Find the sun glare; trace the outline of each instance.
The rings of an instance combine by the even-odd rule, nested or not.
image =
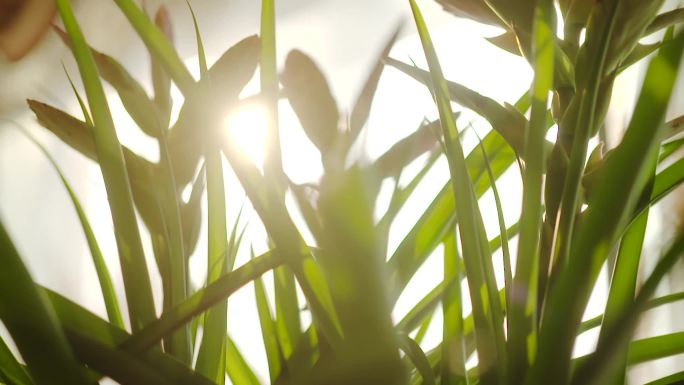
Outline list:
[[[250,104],[241,107],[227,116],[225,122],[226,131],[230,141],[233,140],[246,156],[261,169],[263,164],[264,154],[264,146],[266,137],[267,125],[267,116],[265,108],[261,105],[257,104]]]

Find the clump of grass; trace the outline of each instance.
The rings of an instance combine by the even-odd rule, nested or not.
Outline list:
[[[246,37],[209,66],[206,61],[196,20],[200,79],[195,81],[172,47],[170,20],[162,8],[153,21],[131,0],[114,0],[147,47],[151,57],[154,95],[150,96],[116,60],[89,47],[66,0],[56,0],[65,31],[58,31],[74,54],[85,89],[85,100],[73,87],[84,115],[84,121],[39,101],[28,101],[40,124],[100,166],[109,201],[125,288],[130,327],[127,331],[99,247],[77,198],[52,158],[76,209],[96,265],[109,320],[105,320],[32,281],[4,226],[0,226],[0,317],[20,353],[18,357],[0,339],[0,381],[7,384],[91,384],[107,376],[122,384],[220,384],[259,385],[258,378],[227,333],[227,299],[244,285],[253,284],[271,383],[280,384],[620,384],[631,365],[684,352],[682,333],[633,340],[632,335],[642,311],[683,299],[681,292],[653,299],[656,287],[684,250],[684,236],[677,235],[642,284],[637,278],[650,207],[684,181],[684,159],[672,159],[683,142],[664,119],[684,47],[684,36],[673,29],[684,17],[682,8],[659,14],[663,0],[519,0],[439,0],[453,14],[503,28],[503,34],[489,41],[526,59],[535,73],[530,89],[515,105],[503,105],[444,77],[425,21],[415,0],[408,0],[429,67],[424,70],[387,57],[398,33],[389,39],[346,120],[341,112],[318,65],[302,51],[291,51],[280,73],[276,64],[275,1],[263,0],[260,36]],[[384,65],[392,65],[423,84],[434,99],[440,116],[399,142],[371,164],[355,161],[351,150],[367,120]],[[262,173],[231,139],[221,135],[221,112],[239,107],[241,91],[260,68],[260,100],[267,110],[269,139]],[[316,186],[296,186],[283,171],[279,144],[278,99],[281,94],[288,99],[309,139],[319,150],[325,172]],[[607,153],[599,146],[588,158],[589,140],[601,134],[614,80],[622,70],[652,54],[638,100],[622,141]],[[268,233],[270,250],[235,269],[234,262],[244,232],[226,217],[222,159],[227,160]],[[437,158],[447,158],[451,177],[391,255],[386,255],[388,234],[394,219]],[[101,81],[109,82],[140,129],[159,142],[160,161],[151,163],[119,143]],[[390,315],[398,297],[423,262],[443,243],[444,272],[430,292],[396,323]],[[506,229],[496,186],[498,178],[517,163],[521,169],[523,192],[519,223]],[[493,128],[469,154],[461,145],[452,102],[480,114]],[[188,261],[195,249],[202,220],[201,200],[207,192],[208,245],[206,286],[196,290],[189,284]],[[137,210],[149,232],[163,285],[163,312],[156,317],[136,214]],[[373,206],[385,178],[397,179],[406,166],[425,153],[428,160],[412,180],[394,190],[389,207],[378,222],[373,220]],[[615,250],[617,256],[610,268],[610,289],[603,316],[581,322],[599,271]],[[487,240],[478,199],[491,188],[496,196],[500,233],[497,239]],[[595,352],[573,359],[572,349],[579,333],[601,327]],[[441,344],[425,352],[420,344],[440,304],[443,312]],[[316,244],[307,245],[284,202],[290,191]],[[170,123],[170,83],[176,84],[186,99],[176,122]],[[492,254],[503,247],[505,276],[503,288],[495,280]],[[275,298],[268,298],[261,275],[273,270]],[[463,314],[462,279],[468,284],[472,314]],[[667,28],[660,42],[641,45],[640,38]],[[674,385],[684,378],[683,371],[655,382]],[[556,141],[546,141],[548,128],[558,126]],[[518,248],[509,252],[508,239],[518,234]],[[466,360],[477,353],[477,366],[467,369]],[[188,184],[192,192],[187,202],[179,197]],[[302,306],[312,313],[312,322],[304,323]],[[555,32],[562,21],[563,39]],[[298,286],[307,303],[299,303]]]

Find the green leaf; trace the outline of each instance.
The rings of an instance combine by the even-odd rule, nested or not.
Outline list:
[[[368,119],[370,112],[372,103],[383,71],[385,66],[385,61],[396,41],[404,23],[402,20],[395,28],[383,47],[382,51],[377,59],[373,68],[368,76],[360,93],[357,97],[353,105],[349,119],[349,131],[347,139],[349,146],[355,141]]]
[[[678,35],[673,43],[663,48],[651,62],[631,121],[621,144],[606,161],[602,176],[590,201],[588,210],[572,246],[567,268],[561,271],[557,281],[548,294],[544,314],[544,322],[540,331],[540,345],[539,358],[535,363],[533,383],[540,383],[550,375],[565,377],[569,372],[568,362],[572,349],[575,333],[580,323],[583,311],[600,268],[621,230],[626,225],[632,210],[636,208],[638,196],[647,183],[650,155],[658,150],[659,137],[664,131],[664,116],[672,90],[684,43],[684,35]]]
[[[94,123],[93,137],[109,200],[115,231],[128,304],[130,320],[133,330],[139,330],[155,318],[151,286],[134,208],[132,195],[125,162],[95,63],[67,0],[57,0],[58,9],[67,31],[85,88]]]
[[[296,343],[299,341],[301,333],[301,323],[299,313],[299,305],[297,297],[294,274],[290,268],[286,266],[280,266],[274,270],[275,310],[275,323],[279,342],[285,359],[289,358],[293,351]]]
[[[644,385],[673,385],[680,384],[683,380],[684,382],[684,371],[683,371],[650,382]]]
[[[4,380],[9,385],[32,385],[33,383],[24,366],[19,363],[3,339],[0,337],[0,379]]]
[[[445,9],[447,11],[458,17],[464,17],[483,23],[501,27],[505,27],[505,23],[490,7],[484,0],[437,0]]]
[[[554,33],[553,26],[554,12],[553,1],[537,1],[535,12],[532,44],[534,76],[530,91],[532,98],[529,124],[527,128],[524,154],[525,164],[523,175],[523,198],[520,219],[520,233],[515,275],[507,300],[510,307],[507,312],[508,316],[508,347],[511,361],[509,370],[511,379],[514,383],[523,381],[530,365],[534,362],[537,349],[537,333],[539,322],[538,305],[538,280],[540,265],[540,244],[544,211],[542,202],[544,177],[546,170],[546,135],[547,105],[554,78]]]
[[[328,173],[322,178],[318,206],[324,231],[316,241],[321,246],[316,255],[321,268],[330,285],[330,290],[343,332],[344,339],[338,348],[334,348],[335,355],[323,357],[317,375],[323,375],[327,378],[337,378],[340,382],[357,381],[361,383],[375,383],[382,380],[392,383],[401,383],[405,376],[397,350],[397,343],[390,315],[391,311],[386,299],[384,280],[384,262],[381,245],[372,214],[373,196],[367,191],[366,174],[356,166],[348,170]],[[356,368],[352,372],[344,368]]]
[[[447,183],[438,194],[397,248],[388,262],[389,279],[391,290],[391,300],[394,302],[415,272],[430,254],[442,241],[449,228],[455,224],[454,195],[451,184]],[[499,177],[516,159],[515,154],[500,135],[496,132],[492,131],[483,138],[483,143],[486,149],[495,177]],[[472,183],[477,197],[481,197],[490,187],[488,178],[485,177],[485,165],[479,149],[468,154],[466,161]]]
[[[272,383],[278,379],[283,369],[284,358],[276,331],[275,324],[272,317],[268,298],[264,288],[263,282],[261,277],[254,280],[254,285],[255,295],[261,330],[265,350],[268,363],[269,375]]]
[[[141,130],[153,137],[158,137],[163,127],[159,118],[157,108],[153,101],[148,96],[144,89],[128,72],[119,62],[109,56],[89,47],[93,58],[100,76],[112,86],[117,92],[125,109]],[[59,28],[55,28],[59,37],[63,40],[66,45],[72,48],[66,33]]]
[[[417,27],[429,66],[435,98],[439,111],[455,202],[455,206],[465,265],[473,307],[474,319],[478,329],[484,331],[478,334],[478,348],[479,368],[485,368],[479,373],[482,385],[506,380],[507,375],[503,328],[503,318],[497,297],[497,289],[491,266],[491,256],[488,250],[483,250],[483,245],[486,241],[482,219],[468,171],[462,147],[458,139],[456,127],[451,110],[448,85],[443,76],[433,45],[421,14],[414,0],[409,0]]]
[[[44,147],[27,132],[22,130],[22,133],[43,153],[59,176],[62,183],[67,191],[78,216],[80,223],[87,241],[102,293],[103,299],[108,316],[110,322],[120,328],[124,329],[124,325],[123,321],[109,271],[89,221],[87,218],[78,198],[65,177],[55,160]]]
[[[211,284],[217,280],[229,270],[227,255],[227,234],[225,192],[221,154],[216,144],[208,147],[205,155],[206,163],[208,222],[207,280],[207,284]],[[205,317],[202,339],[196,365],[198,371],[219,384],[223,384],[225,379],[225,336],[227,324],[227,303],[225,300],[208,311]]]
[[[49,299],[63,328],[71,332],[67,334],[70,339],[74,332],[85,338],[102,346],[117,349],[128,354],[134,353],[118,346],[131,337],[127,332],[103,320],[79,305],[48,289],[41,289]],[[136,360],[167,379],[167,383],[201,385],[208,385],[213,384],[209,380],[193,371],[187,366],[168,354],[163,353],[160,349],[156,348],[141,354],[135,352]],[[118,365],[105,359],[97,365],[106,365],[105,371],[116,371],[126,368],[108,368],[109,365]]]
[[[226,336],[226,371],[233,385],[260,385],[260,383],[256,376],[245,360],[240,352],[230,337]]]
[[[187,97],[193,93],[195,81],[194,80],[169,41],[163,33],[132,0],[115,0],[115,2],[143,41],[150,52],[156,59],[166,70],[183,94]]]
[[[432,385],[436,384],[434,374],[428,360],[420,346],[412,339],[408,336],[404,335],[400,335],[398,339],[402,350],[411,360],[423,379],[423,384],[428,385]]]
[[[506,296],[506,308],[510,310],[510,291],[513,285],[510,250],[508,241],[509,237],[504,218],[503,209],[500,197],[496,183],[496,179],[493,172],[481,139],[478,134],[474,131],[478,139],[478,146],[481,151],[485,164],[495,203],[499,227],[499,233],[500,247],[502,251],[502,255],[504,272],[504,281]],[[490,242],[490,251],[492,250],[491,241]]]
[[[223,301],[240,288],[275,267],[283,263],[282,259],[275,258],[271,252],[267,252],[236,269],[223,275],[212,283],[194,293],[184,301],[165,312],[157,319],[140,332],[136,333],[129,339],[121,344],[121,348],[134,352],[141,352],[145,351],[154,345],[164,337],[188,322],[194,317]]]
[[[68,335],[69,341],[79,359],[91,369],[95,370],[111,378],[121,384],[141,384],[162,385],[170,383],[161,374],[156,372],[148,367],[135,356],[85,336],[74,330],[68,329],[64,332]]]
[[[82,370],[66,340],[54,311],[41,291],[37,288],[22,261],[3,224],[0,223],[0,278],[0,319],[11,335],[23,359],[27,364],[27,369],[32,379],[41,384],[92,384],[93,382],[86,380]]]
[[[629,347],[628,362],[632,365],[684,353],[684,332],[679,332],[637,340],[631,343]]]
[[[169,149],[173,162],[175,179],[179,186],[183,186],[191,181],[197,169],[202,153],[203,145],[202,141],[207,135],[212,136],[212,140],[221,141],[225,140],[223,122],[226,112],[237,106],[239,94],[253,76],[259,61],[259,50],[260,44],[258,36],[250,36],[237,43],[225,52],[211,67],[208,71],[206,84],[203,84],[203,92],[198,91],[186,97],[185,102],[180,111],[178,119],[169,134]],[[197,122],[206,122],[199,126]]]
[[[446,81],[449,96],[451,101],[458,103],[464,107],[472,110],[487,120],[492,126],[520,156],[524,153],[526,119],[521,113],[505,107],[493,100],[455,82]],[[388,64],[396,68],[429,87],[432,88],[430,80],[430,73],[413,66],[411,66],[391,58],[387,59]]]
[[[171,92],[171,78],[164,68],[161,62],[150,52],[151,70],[152,83],[154,92],[154,100],[163,129],[167,129],[170,122],[170,118],[172,105]],[[162,5],[158,8],[154,21],[156,25],[169,42],[173,43],[173,30],[170,18],[169,13],[166,7]]]
[[[283,90],[298,118],[307,136],[316,146],[324,157],[324,162],[328,161],[325,157],[338,139],[338,128],[339,114],[336,103],[332,96],[329,86],[324,76],[316,64],[306,55],[300,51],[294,50],[288,54],[284,69],[281,75],[281,82],[283,86]],[[310,108],[315,104],[316,108]]]
[[[677,24],[684,21],[684,8],[678,8],[673,10],[657,15],[649,25],[646,29],[643,34],[645,36]]]
[[[206,185],[204,175],[205,166],[203,164],[196,178],[192,185],[192,189],[189,201],[181,206],[181,217],[183,229],[183,236],[186,258],[189,258],[193,253],[199,239],[199,235],[201,226],[202,215],[201,204]]]
[[[279,178],[281,177],[283,172],[282,167],[278,118],[278,102],[279,84],[277,68],[276,41],[276,23],[275,0],[262,0],[260,33],[261,39],[260,82],[261,93],[264,97],[264,106],[266,110],[267,118],[267,132],[264,150],[265,157],[264,162],[264,166],[267,177],[273,176]]]
[[[443,320],[442,347],[441,382],[445,385],[456,385],[466,380],[465,363],[467,359],[465,352],[465,343],[463,332],[462,296],[460,282],[460,260],[457,248],[455,231],[450,231],[444,243],[444,279],[443,284],[446,288],[442,297]],[[452,284],[447,283],[452,280],[456,281]]]

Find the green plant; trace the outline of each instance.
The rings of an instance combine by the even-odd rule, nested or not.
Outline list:
[[[226,299],[244,285],[253,284],[272,384],[424,383],[429,384],[623,384],[627,366],[684,352],[682,332],[634,341],[631,336],[641,311],[683,299],[682,292],[652,299],[658,283],[682,254],[684,237],[677,235],[645,282],[637,286],[639,262],[650,207],[684,180],[684,158],[656,167],[684,143],[664,118],[684,47],[684,36],[672,27],[684,18],[683,9],[658,14],[663,0],[487,0],[440,0],[453,13],[503,28],[505,32],[491,42],[528,60],[535,73],[531,88],[515,105],[501,104],[444,78],[425,23],[414,0],[409,1],[429,66],[428,71],[388,58],[396,33],[387,43],[347,119],[343,118],[316,63],[299,51],[290,52],[280,75],[276,68],[274,1],[263,0],[261,36],[242,39],[209,68],[196,24],[201,78],[196,82],[176,54],[168,38],[169,21],[162,9],[153,23],[131,0],[115,0],[148,48],[152,60],[153,98],[112,58],[87,47],[67,0],[56,1],[66,32],[58,31],[73,51],[85,89],[87,104],[76,91],[84,121],[38,101],[28,101],[40,123],[76,150],[100,164],[108,195],[128,302],[130,330],[126,330],[99,248],[75,194],[62,176],[88,240],[110,319],[104,320],[58,294],[33,283],[4,227],[0,226],[0,316],[22,356],[21,362],[0,339],[0,380],[7,384],[87,384],[108,376],[122,384],[223,384],[227,375],[235,385],[260,383],[226,332]],[[423,125],[368,166],[348,159],[369,115],[371,102],[386,63],[425,84],[437,104],[440,119]],[[259,66],[261,91],[255,98],[265,106],[269,119],[269,137],[263,174],[232,140],[221,137],[223,111],[241,106],[239,94]],[[297,186],[281,171],[277,103],[281,95],[288,99],[308,137],[320,151],[325,173],[317,186]],[[600,145],[588,158],[589,140],[601,132],[615,77],[628,66],[653,53],[637,104],[621,144],[604,154]],[[234,261],[243,233],[226,219],[222,157],[226,158],[268,232],[271,250],[234,269]],[[391,255],[386,257],[388,233],[395,217],[437,158],[445,154],[452,177]],[[160,162],[151,163],[119,144],[100,79],[112,85],[138,127],[159,142]],[[444,277],[404,318],[393,324],[390,313],[398,297],[422,263],[443,243]],[[495,181],[518,160],[523,180],[522,214],[517,225],[505,228]],[[198,240],[202,196],[206,190],[208,206],[208,270],[206,287],[193,291],[188,279],[188,260]],[[481,115],[493,128],[468,155],[461,147],[452,101]],[[163,313],[156,318],[135,210],[149,230],[163,286]],[[604,316],[582,322],[581,318],[600,269],[614,251],[616,255]],[[487,240],[477,199],[490,189],[495,193],[501,232],[495,240]],[[442,343],[433,350],[423,352],[420,343],[440,304],[444,315]],[[577,334],[601,326],[596,352],[584,357],[571,357]],[[305,243],[285,204],[285,192],[292,192],[316,245]],[[383,180],[390,178],[397,184],[386,213],[375,223],[372,213]],[[170,82],[174,82],[186,99],[177,121],[170,127]],[[429,159],[407,185],[397,182],[404,167],[427,152]],[[502,247],[505,285],[499,288],[493,274],[492,252]],[[473,314],[463,315],[461,280],[468,283]],[[303,325],[297,287],[303,292],[313,322]],[[649,45],[639,44],[640,37],[668,28],[661,42]],[[268,298],[261,275],[273,270],[275,299]],[[513,272],[508,240],[517,233],[519,238]],[[563,19],[564,39],[556,35],[556,4]],[[656,381],[660,385],[680,382],[684,372]],[[190,183],[193,192],[187,203],[180,199],[180,191]],[[545,140],[548,128],[558,124],[557,141]],[[466,370],[466,358],[477,352],[478,366]],[[203,329],[201,340],[195,338],[199,324]]]

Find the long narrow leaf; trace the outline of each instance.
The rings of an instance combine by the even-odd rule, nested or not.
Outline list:
[[[32,379],[40,384],[92,384],[85,377],[81,367],[77,361],[62,331],[58,320],[48,301],[34,283],[2,223],[0,223],[0,261],[2,265],[0,272],[0,318],[14,340],[21,355],[27,364],[27,368]]]
[[[58,0],[57,4],[74,52],[84,84],[94,123],[93,133],[95,145],[109,200],[125,286],[131,324],[134,330],[139,330],[155,318],[153,300],[150,281],[133,204],[133,200],[127,172],[122,152],[95,63],[67,0]]]
[[[476,324],[482,332],[478,334],[478,348],[479,366],[483,369],[480,374],[481,384],[488,384],[506,380],[507,373],[503,331],[502,314],[496,296],[497,290],[493,275],[487,268],[491,263],[491,256],[488,251],[482,249],[484,237],[482,219],[469,176],[462,148],[458,140],[456,127],[451,110],[448,87],[445,81],[428,32],[419,9],[413,0],[409,0],[430,69],[435,97],[439,112],[449,165],[461,240],[472,301]]]

